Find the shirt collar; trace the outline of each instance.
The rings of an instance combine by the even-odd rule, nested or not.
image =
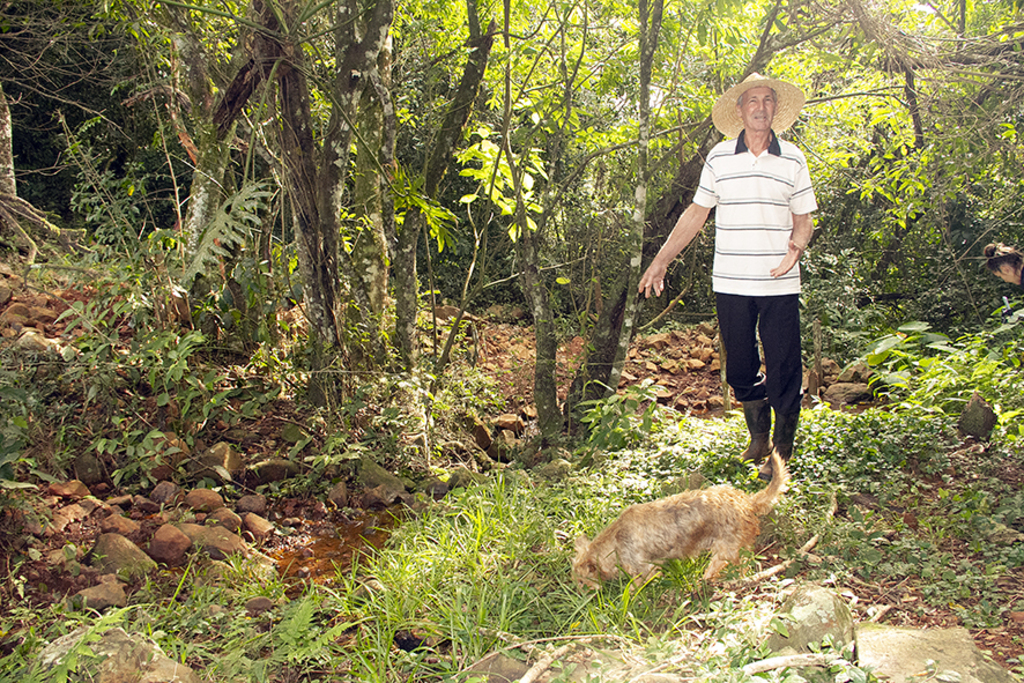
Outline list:
[[[769,154],[781,157],[781,147],[778,138],[773,130],[770,143],[767,150]],[[735,154],[740,154],[749,151],[749,150],[745,142],[745,129],[738,134]]]

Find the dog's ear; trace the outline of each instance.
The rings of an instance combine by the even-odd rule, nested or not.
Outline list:
[[[590,542],[586,535],[579,535],[575,540],[575,548],[578,553],[584,553],[589,548]]]

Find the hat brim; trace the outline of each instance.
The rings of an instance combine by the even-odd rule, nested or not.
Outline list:
[[[736,138],[744,127],[742,120],[737,109],[737,102],[741,95],[750,89],[762,87],[772,88],[776,94],[776,109],[771,129],[777,132],[781,132],[789,128],[796,121],[805,102],[806,98],[802,90],[789,82],[768,78],[749,77],[723,93],[715,103],[712,110],[712,117],[715,127],[728,138]]]

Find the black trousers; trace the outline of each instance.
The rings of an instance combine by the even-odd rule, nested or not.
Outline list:
[[[802,365],[800,331],[799,298],[798,294],[760,297],[720,294],[716,294],[720,331],[726,352],[727,380],[739,402],[760,400],[766,397],[777,415],[799,412],[802,396]],[[761,373],[761,361],[757,341],[759,331],[764,353],[765,372]]]

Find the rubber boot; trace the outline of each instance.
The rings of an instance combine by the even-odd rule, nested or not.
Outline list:
[[[781,415],[776,415],[772,443],[773,447],[777,450],[782,460],[788,463],[792,455],[795,437],[800,414],[798,410],[793,412]],[[769,459],[759,468],[758,477],[763,480],[770,481],[773,475]]]
[[[743,461],[750,461],[758,465],[764,460],[771,450],[770,438],[771,426],[771,410],[767,398],[757,401],[751,401],[743,402],[743,410],[746,423],[750,436],[750,443],[740,457]]]

